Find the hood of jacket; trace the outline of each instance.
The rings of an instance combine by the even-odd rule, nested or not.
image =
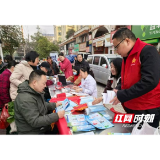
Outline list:
[[[22,64],[28,67],[31,67],[27,61],[24,60],[19,63]]]

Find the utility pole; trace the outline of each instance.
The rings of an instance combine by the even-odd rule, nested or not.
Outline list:
[[[24,42],[23,28],[22,24],[21,26],[22,36]],[[23,46],[24,52],[24,57],[26,53],[25,52],[25,43]]]
[[[40,33],[40,28],[38,24],[36,29],[38,30],[37,34],[39,37]]]

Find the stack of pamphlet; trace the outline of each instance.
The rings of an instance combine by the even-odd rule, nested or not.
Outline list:
[[[84,114],[80,114],[78,115],[67,115],[67,123],[68,127],[72,127],[72,131],[75,132],[84,131],[88,131],[95,130],[95,127],[92,125],[91,125],[87,122]]]
[[[110,128],[114,126],[112,123],[107,120],[107,118],[106,118],[100,114],[98,113],[92,113],[94,114],[86,115],[86,120],[92,125],[99,129],[105,129]]]

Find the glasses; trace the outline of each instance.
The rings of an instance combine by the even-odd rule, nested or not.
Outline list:
[[[115,50],[117,50],[119,45],[121,44],[124,39],[122,39],[119,44],[114,47]]]

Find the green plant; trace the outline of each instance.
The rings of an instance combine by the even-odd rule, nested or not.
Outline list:
[[[14,102],[9,102],[8,105],[8,112],[10,116],[10,117],[7,118],[7,122],[10,123],[11,123],[15,120],[14,117]]]

